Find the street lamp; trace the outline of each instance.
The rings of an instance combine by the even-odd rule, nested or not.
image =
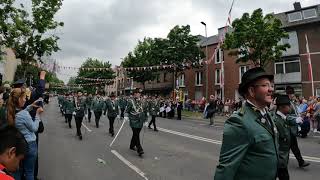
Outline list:
[[[205,40],[206,44],[206,60],[208,63],[208,43],[207,30],[207,26],[205,22],[201,21],[201,24],[204,25],[205,29],[205,33],[206,41]],[[206,99],[208,99],[208,83],[209,73],[208,66],[209,66],[207,62],[206,69]]]

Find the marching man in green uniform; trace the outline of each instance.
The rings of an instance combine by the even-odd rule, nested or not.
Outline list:
[[[91,113],[92,109],[91,111],[91,106],[93,102],[93,97],[91,93],[86,97],[86,101],[87,113],[86,115],[89,123],[91,122],[91,118],[92,112]]]
[[[130,126],[132,129],[133,133],[130,145],[130,149],[138,152],[139,156],[140,156],[145,153],[144,152],[140,142],[140,133],[144,124],[147,120],[147,114],[148,110],[146,105],[145,107],[146,102],[145,104],[141,96],[141,89],[135,89],[133,98],[128,100],[128,103],[126,111],[128,117],[124,117],[125,120],[129,119]]]
[[[120,117],[123,118],[124,118],[124,113],[127,106],[127,102],[128,103],[124,96],[122,94],[119,99],[119,105],[121,112]]]
[[[298,121],[296,121],[297,123],[293,125],[291,125],[291,141],[290,148],[297,160],[300,168],[302,168],[306,167],[310,165],[310,163],[306,162],[305,161],[302,156],[301,152],[299,148],[297,139],[298,129],[298,125],[299,125]],[[287,86],[286,89],[286,93],[289,97],[290,98],[291,108],[289,114],[289,116],[298,118],[302,116],[301,115],[296,105],[296,98],[294,94],[294,88],[290,86]],[[300,123],[302,123],[301,121]]]
[[[107,116],[109,120],[109,133],[113,138],[114,134],[114,121],[117,116],[119,119],[119,104],[117,100],[115,98],[115,94],[111,92],[110,99],[107,100],[106,105],[105,111],[107,112]]]
[[[58,103],[60,110],[60,111],[63,116],[63,108],[62,110],[63,98],[64,98],[62,94],[59,94],[58,97]]]
[[[151,116],[151,120],[148,126],[149,129],[151,129],[151,126],[153,123],[154,131],[158,131],[156,125],[156,117],[158,114],[160,110],[160,107],[159,102],[156,96],[152,96],[152,100],[150,101],[149,102],[149,111]]]
[[[75,106],[72,95],[71,94],[67,94],[67,98],[64,102],[64,111],[66,122],[67,123],[68,123],[70,129],[71,127],[72,115],[75,110]]]
[[[272,83],[273,75],[268,75],[261,67],[251,69],[244,73],[241,80],[238,91],[247,100],[240,110],[231,115],[225,123],[224,128],[222,145],[220,153],[219,165],[217,166],[214,179],[217,180],[275,180],[277,175],[278,157],[277,142],[278,136],[276,127],[272,118],[267,108],[272,101],[273,85]]]
[[[77,96],[75,97],[74,98],[75,107],[76,109],[74,113],[73,114],[75,117],[76,126],[77,132],[77,136],[78,136],[81,141],[82,139],[82,137],[81,128],[84,115],[85,115],[86,105],[85,101],[86,101],[85,97],[82,96],[82,92],[83,91],[79,90]]]
[[[99,128],[99,123],[102,113],[105,108],[105,103],[101,96],[99,92],[98,92],[94,100],[93,101],[91,108],[93,110],[95,117],[96,128]]]
[[[279,157],[278,176],[279,180],[289,180],[288,163],[289,159],[289,155],[291,143],[291,136],[290,132],[291,126],[296,124],[297,119],[290,116],[289,115],[291,107],[290,98],[286,95],[279,95],[276,99],[276,103],[277,109],[275,113],[274,114],[275,123],[279,133]],[[301,121],[302,121],[302,118],[297,118]]]

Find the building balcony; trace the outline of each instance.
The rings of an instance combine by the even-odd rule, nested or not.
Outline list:
[[[274,83],[276,84],[280,84],[297,83],[301,83],[301,72],[296,72],[292,73],[278,74],[275,74],[274,79]]]

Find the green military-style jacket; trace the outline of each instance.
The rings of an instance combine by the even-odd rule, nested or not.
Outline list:
[[[91,96],[92,97],[88,96],[86,98],[86,107],[91,108],[93,101],[93,97]]]
[[[71,114],[75,111],[75,107],[74,100],[72,99],[66,99],[63,104],[63,110],[65,113],[66,114]]]
[[[58,104],[61,105],[62,105],[63,97],[64,96],[58,95]]]
[[[130,126],[134,128],[142,128],[144,123],[145,122],[147,121],[147,117],[148,107],[144,101],[133,98],[128,100],[128,104],[126,110],[127,115],[128,113],[128,117],[130,122]]]
[[[291,142],[291,136],[290,129],[292,124],[295,123],[288,115],[286,119],[284,119],[279,115],[275,112],[271,115],[274,117],[275,123],[276,126],[279,133],[279,168],[286,168],[288,164],[289,159],[289,155]]]
[[[231,115],[225,123],[224,127],[223,138],[220,154],[219,165],[217,166],[214,179],[217,180],[275,180],[277,171],[278,159],[278,137],[277,130],[270,114],[268,112],[269,119],[271,119],[270,126],[266,124],[268,120],[262,117],[261,113],[257,111],[246,102],[241,109]]]
[[[111,101],[113,100],[109,99],[106,102],[106,108],[107,116],[110,117],[116,117],[119,113],[119,102],[117,100]]]
[[[79,98],[75,97],[76,100],[75,101],[76,115],[74,116],[79,117],[84,117],[86,110],[87,106],[86,105],[86,98],[82,96],[82,97]]]
[[[102,112],[105,108],[105,102],[102,98],[98,99],[96,97],[93,101],[91,106],[91,110],[95,111],[96,112]]]
[[[124,97],[120,97],[118,101],[120,109],[125,109],[127,106],[128,102]]]
[[[149,101],[149,112],[151,116],[156,116],[160,110],[160,104],[158,100],[157,99]]]
[[[64,96],[62,96],[60,101],[61,105],[60,103],[62,109],[64,109],[64,102],[67,98]]]

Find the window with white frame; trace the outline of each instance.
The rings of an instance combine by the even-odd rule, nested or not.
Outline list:
[[[304,10],[303,11],[303,15],[304,19],[314,18],[317,17],[317,13],[315,8],[310,9]]]
[[[179,87],[185,87],[185,74],[180,74],[178,78],[178,83]]]
[[[218,64],[216,63],[221,63],[223,60],[223,51],[220,47],[219,50],[217,47],[215,50],[215,63]]]
[[[275,65],[275,74],[282,74],[291,73],[300,72],[300,60],[298,59],[296,60],[284,61],[280,62],[276,62]]]
[[[293,22],[302,20],[302,14],[300,11],[298,12],[289,13],[288,16],[289,22]]]
[[[215,74],[215,84],[218,85],[221,83],[221,69],[216,69]]]
[[[239,83],[241,83],[241,78],[245,72],[249,70],[249,66],[245,66],[247,65],[243,66],[240,66],[239,69]]]
[[[201,86],[202,84],[203,86],[202,81],[203,72],[199,71],[200,72],[196,72],[195,81],[195,85],[197,86]]]

